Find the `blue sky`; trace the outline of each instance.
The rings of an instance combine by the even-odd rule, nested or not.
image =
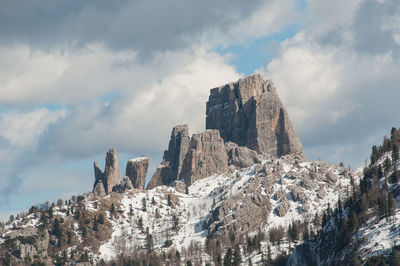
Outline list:
[[[141,1],[96,1],[62,2],[63,8],[52,0],[21,3],[6,0],[1,2],[0,49],[0,175],[0,217],[8,217],[10,213],[24,211],[32,205],[48,200],[53,201],[92,190],[93,178],[92,164],[96,159],[103,168],[105,153],[110,147],[117,147],[120,167],[124,174],[127,159],[142,155],[152,156],[149,177],[161,160],[162,151],[166,149],[172,126],[179,124],[189,124],[191,133],[203,130],[205,125],[205,104],[210,89],[255,72],[273,80],[302,142],[307,159],[319,159],[334,163],[342,162],[353,167],[362,166],[369,153],[371,146],[380,142],[393,126],[399,127],[400,122],[395,107],[400,96],[400,8],[394,0],[341,0],[328,2],[320,0],[208,1],[171,1],[167,4],[163,0]]]

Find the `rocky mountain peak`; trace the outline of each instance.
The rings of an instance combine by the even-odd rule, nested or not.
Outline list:
[[[226,141],[231,141],[241,146],[245,146],[258,152],[267,154],[277,157],[292,153],[302,155],[302,145],[294,129],[287,112],[283,105],[271,80],[264,80],[261,75],[255,74],[239,80],[210,90],[210,94],[209,99],[206,105],[206,128],[219,130],[222,138]]]

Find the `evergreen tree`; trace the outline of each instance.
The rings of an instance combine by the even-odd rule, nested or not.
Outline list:
[[[371,161],[371,165],[375,163],[379,157],[378,152],[377,146],[375,144],[372,148],[372,151],[370,159]]]
[[[115,212],[115,207],[114,203],[112,203],[110,211],[112,214]]]
[[[395,215],[397,205],[396,207],[396,201],[394,199],[392,194],[390,193],[388,193],[388,215],[390,216]]]
[[[233,256],[233,265],[240,265],[241,260],[242,260],[241,256],[241,252],[238,244],[235,248]]]
[[[100,214],[98,218],[98,223],[100,224],[104,224],[104,218],[103,214]]]
[[[230,248],[229,247],[225,255],[223,263],[224,266],[231,266],[232,264],[232,249]]]
[[[393,165],[399,158],[399,152],[397,146],[398,145],[393,145],[392,152],[392,159]]]
[[[146,202],[146,198],[143,198],[142,201],[142,211],[146,212],[147,210]]]
[[[97,216],[94,216],[93,223],[93,230],[97,232],[98,230],[98,221],[96,217]]]
[[[169,193],[167,197],[168,206],[171,206],[172,205],[171,196]]]

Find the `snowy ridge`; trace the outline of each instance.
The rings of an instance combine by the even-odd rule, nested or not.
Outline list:
[[[100,246],[98,254],[94,254],[96,260],[102,259],[107,260],[114,258],[119,254],[131,249],[146,250],[148,234],[152,236],[154,251],[166,251],[172,248],[179,250],[186,249],[195,244],[203,247],[208,233],[207,229],[203,229],[203,224],[213,211],[226,199],[241,193],[261,177],[255,172],[255,166],[239,170],[231,170],[225,174],[215,175],[197,181],[188,188],[188,194],[178,192],[173,187],[161,186],[148,191],[133,190],[123,193],[117,216],[107,212],[107,219],[111,222],[113,229],[112,237]],[[359,176],[344,168],[321,162],[305,162],[297,164],[291,163],[292,157],[274,160],[266,160],[257,166],[278,173],[279,177],[273,184],[272,193],[264,188],[261,193],[269,196],[272,210],[261,228],[267,234],[269,229],[281,226],[286,227],[294,221],[311,221],[317,212],[320,216],[322,211],[329,206],[333,207],[339,198],[346,198],[350,184],[350,175],[354,175],[357,183]],[[301,188],[305,195],[307,203],[292,198],[292,189],[302,187],[301,182],[311,174],[309,172],[322,171],[318,181],[313,183],[312,188]],[[274,210],[282,201],[274,197],[275,193],[280,190],[284,191],[285,196],[290,202],[290,207],[287,213],[281,218]],[[265,255],[269,245],[274,258],[283,251],[289,251],[288,241],[284,240],[279,247],[273,246],[267,239],[260,244]],[[262,255],[256,252],[243,259],[244,262],[251,258],[253,263],[260,263]],[[337,178],[336,182],[329,184],[324,176],[325,172],[330,172]],[[177,217],[179,221],[175,227],[173,217]],[[143,198],[146,205],[146,211],[143,210]],[[141,229],[138,223],[138,219],[142,219]],[[253,235],[258,232],[255,230],[248,235]],[[172,203],[168,204],[168,194]],[[241,206],[240,200],[236,205]],[[325,193],[318,193],[323,189]],[[203,256],[207,260],[207,253]],[[92,204],[89,200],[88,207]],[[309,207],[305,210],[306,203]]]

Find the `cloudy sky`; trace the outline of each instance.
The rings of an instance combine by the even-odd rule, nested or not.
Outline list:
[[[96,159],[103,167],[105,153],[111,146],[119,150],[120,167],[124,170],[127,159],[141,155],[152,156],[151,170],[160,162],[162,151],[166,148],[172,126],[185,123],[190,125],[191,133],[203,130],[205,125],[205,105],[210,88],[232,81],[255,72],[273,80],[301,139],[308,159],[319,159],[334,163],[342,162],[353,167],[362,166],[369,153],[371,145],[378,143],[389,133],[392,126],[400,127],[400,7],[396,0],[269,0],[259,1],[219,0],[189,1],[185,0],[117,1],[102,0],[94,1],[43,0],[29,1],[1,0],[0,8],[0,219],[46,200],[52,201],[91,190],[93,181],[92,163]]]

